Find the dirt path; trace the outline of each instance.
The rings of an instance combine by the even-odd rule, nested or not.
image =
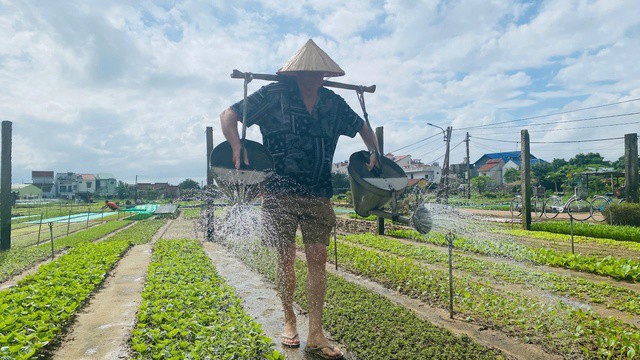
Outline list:
[[[135,246],[128,251],[108,277],[100,290],[95,293],[88,304],[80,313],[76,315],[71,329],[61,341],[61,346],[53,351],[53,359],[123,359],[128,357],[128,346],[127,342],[134,324],[137,310],[141,302],[141,294],[146,278],[147,268],[150,263],[153,243],[163,235],[172,225],[172,221],[168,221],[156,234],[150,243]]]

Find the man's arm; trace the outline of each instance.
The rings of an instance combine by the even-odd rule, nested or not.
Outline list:
[[[370,171],[376,166],[378,165],[376,154],[378,150],[377,140],[373,131],[370,127],[366,121],[360,130],[359,133],[370,154],[369,165],[368,163],[367,169]],[[384,156],[381,153],[380,156]]]
[[[232,156],[235,168],[238,169],[240,168],[240,156],[241,144],[238,130],[237,126],[238,122],[238,117],[236,113],[230,108],[228,108],[220,114],[221,127],[223,134],[226,139],[230,144],[232,149]],[[248,160],[245,158],[245,164],[248,164]]]

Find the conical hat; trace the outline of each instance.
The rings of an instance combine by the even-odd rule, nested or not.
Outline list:
[[[304,71],[323,72],[324,76],[329,77],[342,76],[346,73],[318,46],[313,40],[309,39],[305,45],[294,55],[288,60],[286,64],[277,71],[277,74],[282,74],[286,75],[286,73]]]

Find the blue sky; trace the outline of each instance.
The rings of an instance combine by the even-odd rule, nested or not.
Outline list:
[[[470,132],[472,162],[487,152],[516,151],[521,129],[531,130],[532,153],[542,159],[569,158],[580,152],[598,152],[611,161],[623,155],[623,140],[558,144],[549,142],[623,137],[625,133],[639,132],[640,115],[626,115],[640,111],[640,17],[640,2],[628,0],[578,1],[568,0],[534,1],[497,0],[437,1],[290,1],[273,0],[241,1],[0,1],[0,119],[13,121],[13,183],[30,182],[31,170],[73,171],[80,173],[110,172],[123,181],[159,182],[166,181],[176,184],[186,178],[205,179],[205,127],[214,126],[214,143],[222,142],[218,114],[242,96],[242,83],[229,77],[232,70],[273,73],[311,37],[347,72],[335,81],[378,86],[375,94],[365,94],[372,127],[385,127],[385,150],[392,151],[433,136],[397,152],[427,161],[442,161],[444,148],[439,129],[425,125],[452,126],[452,163],[464,160],[464,136]],[[334,161],[346,160],[352,152],[363,149],[361,139],[341,139]],[[361,112],[354,92],[337,90],[357,112]],[[259,129],[249,128],[249,138],[260,140]],[[249,90],[257,90],[263,83],[254,80]],[[513,121],[548,114],[558,114],[529,120]],[[625,115],[594,120],[589,118],[612,115]]]

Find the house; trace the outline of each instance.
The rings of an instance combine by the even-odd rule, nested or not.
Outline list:
[[[175,198],[179,196],[179,187],[175,185],[171,185],[167,183],[136,183],[137,198],[144,198],[155,199],[160,197],[169,198]]]
[[[95,191],[97,195],[107,197],[112,197],[116,195],[117,181],[113,175],[109,173],[99,173],[95,175],[96,183],[96,189]]]
[[[479,176],[486,176],[490,178],[498,184],[503,184],[503,169],[506,162],[501,158],[497,158],[495,159],[491,159],[487,160],[485,164],[481,166],[478,170]]]
[[[334,173],[348,175],[348,166],[349,162],[347,161],[341,161],[343,162],[334,163],[332,164],[332,168],[331,172]]]
[[[57,173],[55,178],[55,182],[56,196],[60,198],[67,199],[74,199],[78,190],[79,185],[81,180],[81,176],[76,174],[72,172],[67,172],[63,173]]]
[[[42,190],[42,197],[46,198],[50,198],[55,197],[56,192],[54,184],[55,180],[53,171],[32,171],[32,184]]]
[[[88,194],[95,194],[96,190],[96,179],[95,175],[91,174],[80,174],[79,177],[79,181],[77,191],[77,193]]]
[[[509,160],[513,160],[519,166],[521,159],[521,151],[515,151],[511,152],[505,152],[485,154],[473,164],[476,169],[480,169],[484,165],[490,160],[495,159],[500,159],[506,164]],[[534,155],[530,155],[532,165],[535,161],[533,160],[542,161],[537,159]]]
[[[17,199],[37,199],[42,198],[43,192],[40,188],[32,184],[11,184],[11,192],[17,194]]]

